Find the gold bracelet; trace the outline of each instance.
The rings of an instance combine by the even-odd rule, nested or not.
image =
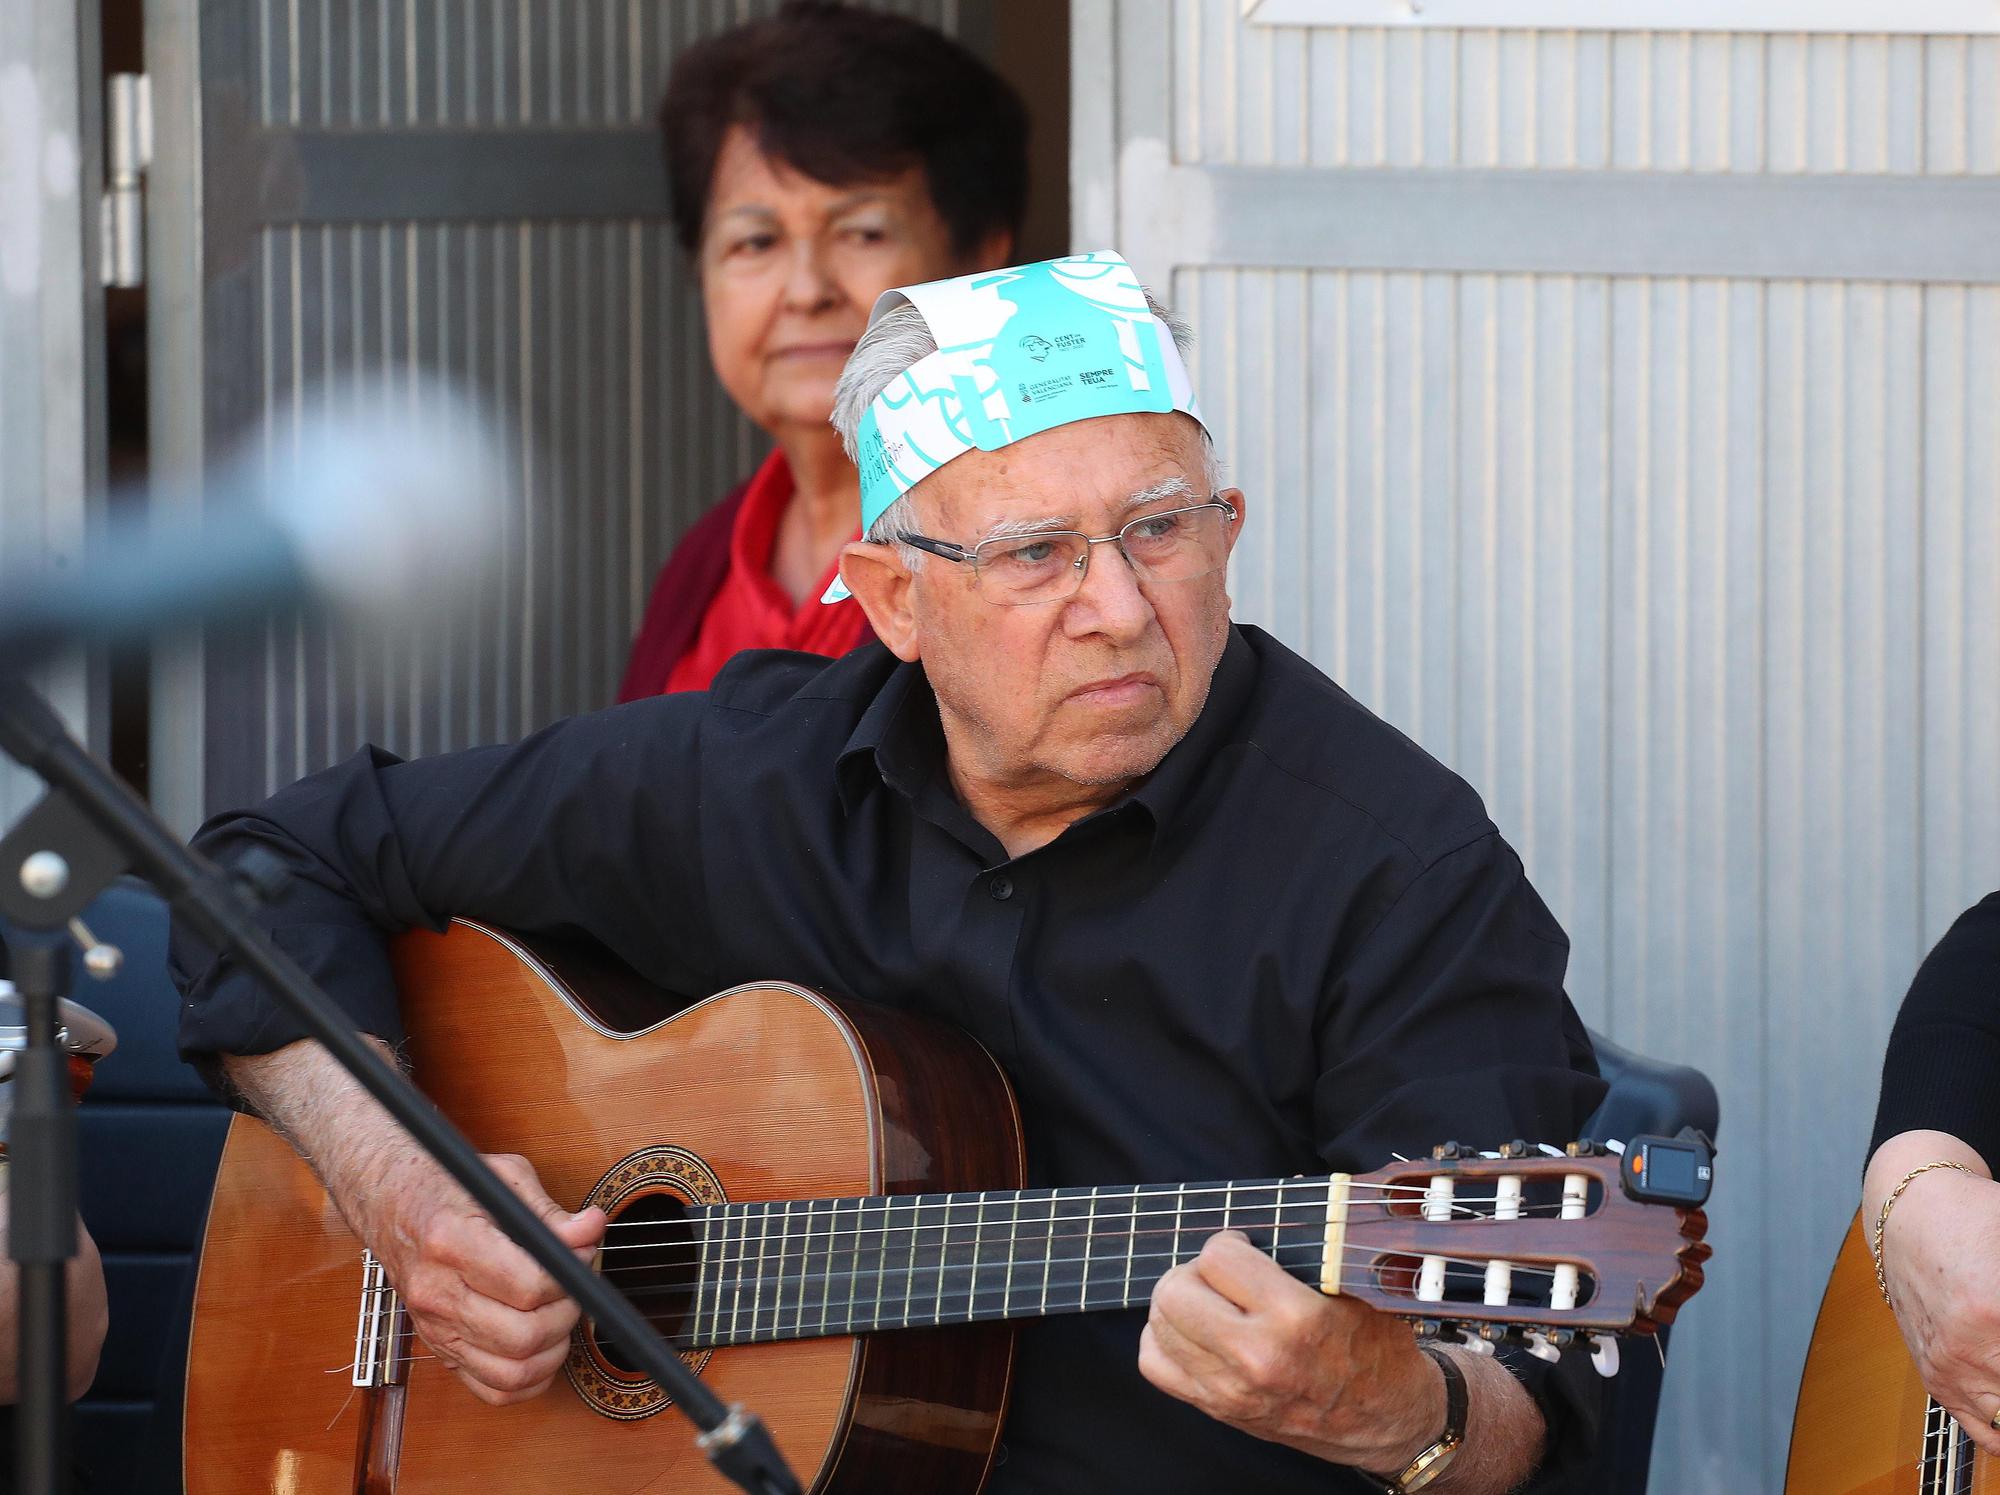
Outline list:
[[[1893,1307],[1886,1281],[1883,1250],[1884,1233],[1891,1209],[1906,1188],[1920,1175],[1937,1169],[1951,1169],[1977,1177],[1973,1170],[1965,1164],[1950,1160],[1934,1160],[1914,1168],[1905,1174],[1885,1198],[1878,1215],[1871,1242],[1871,1254],[1874,1260],[1877,1283],[1886,1305]]]

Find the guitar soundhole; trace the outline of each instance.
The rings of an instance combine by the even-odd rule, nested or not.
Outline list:
[[[691,1308],[699,1264],[699,1247],[686,1215],[686,1202],[671,1193],[645,1193],[631,1200],[612,1220],[606,1236],[604,1270],[619,1289],[665,1337],[676,1338],[682,1334]],[[608,1368],[619,1377],[637,1379],[642,1375],[612,1335],[593,1325],[592,1341]]]
[[[692,1289],[698,1280],[699,1251],[688,1207],[723,1204],[727,1196],[713,1171],[694,1153],[663,1143],[636,1152],[615,1163],[585,1197],[584,1203],[602,1208],[610,1219],[599,1267],[659,1330],[671,1336],[681,1333],[692,1310]],[[670,1404],[660,1385],[629,1364],[631,1357],[610,1335],[599,1336],[595,1323],[585,1321],[575,1329],[564,1372],[581,1399],[600,1415],[621,1421],[650,1417]],[[711,1350],[683,1351],[682,1358],[697,1374],[706,1366]]]

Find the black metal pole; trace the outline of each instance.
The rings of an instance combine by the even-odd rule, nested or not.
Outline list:
[[[67,1060],[57,1041],[59,999],[68,992],[70,963],[67,945],[44,939],[17,939],[12,952],[13,979],[24,1013],[27,1046],[16,1054],[9,1130],[8,1253],[19,1269],[18,1361],[19,1411],[15,1457],[17,1488],[25,1495],[60,1495],[69,1488],[69,1422],[67,1388],[65,1271],[76,1250],[76,1158],[74,1105],[70,1095]]]
[[[460,1132],[353,1030],[345,1016],[259,929],[227,873],[185,847],[128,788],[73,740],[56,715],[25,682],[0,676],[0,747],[63,793],[130,853],[132,868],[168,900],[177,914],[217,949],[230,951],[478,1203],[505,1235],[521,1246],[593,1320],[608,1328],[703,1433],[698,1443],[719,1471],[745,1489],[764,1495],[797,1495],[801,1488],[758,1419],[740,1406],[724,1407],[634,1306],[574,1255],[484,1163]]]

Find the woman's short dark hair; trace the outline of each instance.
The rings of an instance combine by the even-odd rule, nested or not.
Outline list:
[[[883,178],[919,164],[955,252],[966,253],[997,229],[1018,236],[1027,201],[1027,110],[1013,88],[980,59],[936,30],[902,17],[824,0],[791,0],[775,16],[736,27],[689,47],[675,62],[660,110],[670,181],[671,206],[677,237],[692,252],[700,238],[715,164],[727,130],[740,124],[751,132],[763,153],[822,183],[839,186]]]

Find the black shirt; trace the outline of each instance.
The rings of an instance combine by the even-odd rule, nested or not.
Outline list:
[[[370,1031],[394,1040],[399,1025],[382,932],[463,915],[522,930],[589,934],[661,986],[692,994],[777,976],[951,1020],[998,1056],[1017,1086],[1033,1185],[1134,1184],[1369,1169],[1451,1138],[1478,1146],[1575,1137],[1603,1093],[1582,1026],[1562,990],[1568,943],[1470,788],[1274,639],[1236,628],[1192,731],[1137,789],[1015,860],[950,791],[937,708],[921,670],[872,645],[835,662],[767,651],[737,658],[706,693],[654,698],[556,724],[521,743],[405,763],[374,749],[203,830],[197,844],[225,860],[256,841],[283,854],[299,873],[291,895],[264,916],[276,939]],[[1135,1369],[1141,1311],[1038,1320],[1023,1325],[997,1492],[1375,1489],[1301,1453],[1239,1434],[1150,1388]],[[188,1056],[267,1051],[302,1035],[248,981],[182,941],[177,950]],[[1556,1375],[1530,1372],[1563,1464],[1587,1447],[1595,1394],[1568,1362]]]
[[[1894,1024],[1885,1059],[1882,1087],[1870,1154],[1890,1137],[1913,1129],[1938,1130],[1957,1137],[1978,1151],[1991,1168],[2000,1168],[2000,892],[1993,893],[1961,915],[1921,965]]]

